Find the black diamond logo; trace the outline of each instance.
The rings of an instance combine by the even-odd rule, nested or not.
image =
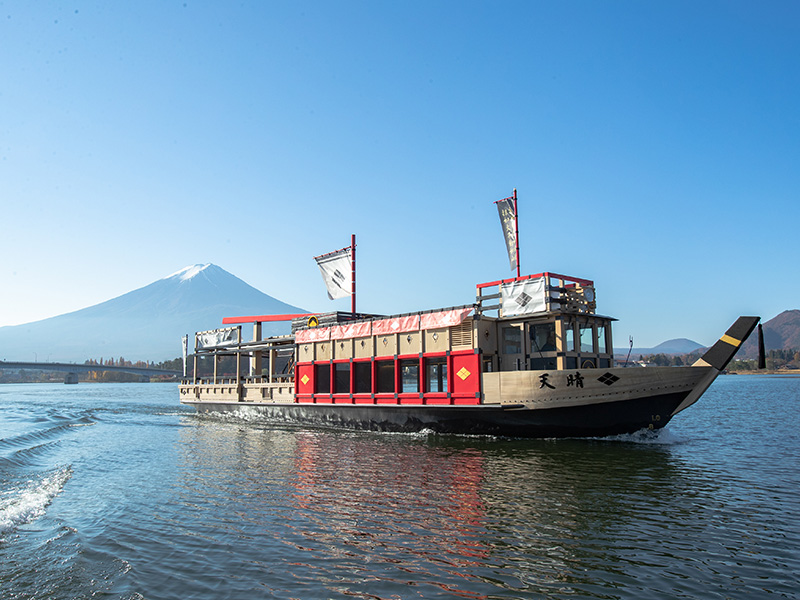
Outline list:
[[[524,292],[521,292],[515,299],[515,301],[521,306],[519,307],[524,307],[532,300],[531,296]]]
[[[597,379],[599,381],[608,386],[612,385],[620,379],[619,377],[613,374],[607,372]]]

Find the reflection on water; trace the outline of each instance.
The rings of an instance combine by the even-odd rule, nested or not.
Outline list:
[[[569,440],[532,442],[474,438],[372,434],[244,427],[216,424],[182,430],[193,439],[180,445],[187,450],[184,476],[197,482],[196,492],[209,489],[208,481],[197,480],[223,468],[237,497],[215,497],[216,509],[236,512],[238,524],[247,523],[251,535],[273,537],[276,556],[259,558],[266,565],[276,560],[297,587],[325,590],[324,594],[359,595],[384,598],[406,598],[411,585],[421,597],[491,597],[500,592],[526,598],[530,593],[554,595],[577,593],[592,597],[629,597],[659,589],[667,595],[696,593],[697,576],[713,577],[736,563],[742,588],[781,569],[747,557],[767,551],[764,541],[735,530],[720,537],[719,520],[746,518],[730,502],[723,482],[679,456],[680,443]]]
[[[601,440],[510,440],[476,437],[337,432],[200,417],[175,406],[172,388],[141,397],[141,387],[24,388],[25,394],[6,396],[0,425],[0,523],[0,598],[297,598],[488,598],[795,597],[800,569],[798,434],[790,427],[800,385],[729,379],[713,387],[702,403],[663,432]]]

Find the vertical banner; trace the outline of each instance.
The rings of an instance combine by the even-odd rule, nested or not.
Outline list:
[[[188,334],[183,336],[182,341],[182,347],[183,369],[183,377],[186,378],[187,372],[188,345]]]
[[[324,281],[327,288],[328,296],[332,300],[351,296],[352,283],[348,278],[347,273],[352,273],[352,267],[351,248],[350,247],[314,258],[320,269]]]
[[[496,202],[498,209],[501,224],[509,257],[510,267],[513,271],[518,268],[517,243],[516,213],[515,209],[514,198],[510,197]]]

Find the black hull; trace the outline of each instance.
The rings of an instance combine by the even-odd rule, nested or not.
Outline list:
[[[689,392],[679,392],[621,401],[588,404],[579,406],[544,409],[505,408],[496,405],[458,406],[315,404],[262,404],[231,402],[187,402],[203,413],[224,412],[230,413],[245,412],[248,417],[255,414],[267,421],[288,422],[341,429],[398,432],[416,432],[427,430],[449,434],[491,435],[530,438],[595,437],[632,433],[644,429],[659,429],[667,424],[675,410],[687,396]]]

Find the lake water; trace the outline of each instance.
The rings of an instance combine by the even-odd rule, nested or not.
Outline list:
[[[796,423],[800,400],[800,377],[722,376],[697,404],[659,433],[598,440],[514,440],[478,437],[337,432],[200,417],[178,404],[176,384],[0,385],[0,598],[220,599],[593,598],[799,598],[800,592],[800,434]]]

